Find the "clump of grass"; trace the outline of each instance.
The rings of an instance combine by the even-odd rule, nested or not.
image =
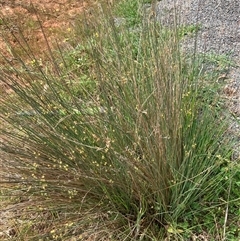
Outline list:
[[[37,237],[47,240],[67,240],[73,236],[81,240],[91,237],[101,240],[159,240],[165,238],[176,241],[182,236],[176,224],[184,222],[186,214],[191,218],[202,214],[202,208],[213,202],[215,206],[221,205],[220,196],[224,195],[228,182],[222,186],[224,177],[221,167],[226,166],[231,154],[229,140],[225,134],[227,127],[224,114],[218,112],[214,107],[218,100],[217,96],[212,96],[209,103],[207,91],[202,91],[203,79],[201,64],[194,58],[186,57],[181,53],[178,30],[165,31],[156,22],[146,22],[136,30],[129,30],[125,25],[117,27],[111,17],[105,16],[85,43],[84,62],[72,61],[74,54],[66,55],[63,50],[56,57],[50,46],[48,63],[43,64],[31,53],[34,68],[19,59],[20,67],[12,67],[6,58],[6,65],[10,68],[1,70],[0,81],[13,90],[14,94],[5,100],[1,100],[1,135],[4,140],[1,144],[1,149],[6,155],[6,171],[10,172],[9,180],[17,185],[8,185],[9,190],[14,189],[21,190],[22,194],[28,197],[30,202],[23,215],[27,221],[24,236],[33,239]],[[82,79],[83,74],[92,83],[90,89]],[[37,214],[32,221],[29,213]],[[42,224],[47,218],[49,222]],[[32,51],[27,45],[27,51]],[[76,65],[80,69],[72,68]]]
[[[118,17],[117,18],[120,23],[120,24],[124,24],[130,28],[135,27],[140,24],[141,26],[142,16],[143,18],[143,13],[142,9],[146,6],[151,5],[149,4],[154,3],[157,1],[151,0],[139,0],[141,1],[136,0],[132,0],[126,1],[128,0],[123,0],[121,1],[117,1],[114,8],[114,15]]]

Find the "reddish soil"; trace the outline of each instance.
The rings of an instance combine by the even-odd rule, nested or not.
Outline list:
[[[9,50],[3,38],[7,38],[7,42],[10,41],[12,47],[17,45],[17,41],[13,37],[12,33],[19,37],[21,32],[23,33],[27,42],[36,55],[40,55],[46,47],[46,42],[43,35],[38,19],[39,18],[42,26],[49,42],[56,38],[62,41],[71,35],[73,30],[74,25],[77,18],[90,3],[92,1],[78,0],[8,0],[0,0],[0,13],[1,25],[0,48],[1,53],[8,54],[9,56]],[[4,24],[7,23],[8,27]]]
[[[61,46],[66,44],[74,39],[76,35],[76,26],[79,21],[78,20],[90,15],[91,8],[99,1],[89,0],[0,0],[0,67],[3,67],[5,62],[1,56],[6,56],[8,60],[13,66],[15,63],[16,56],[22,58],[26,64],[30,60],[28,55],[23,51],[23,47],[20,47],[19,41],[24,46],[30,47],[31,53],[34,53],[36,59],[43,60],[46,56],[48,45],[49,44],[53,50],[53,45],[57,43]],[[0,98],[6,94],[12,91],[2,83],[0,83]],[[108,0],[102,0],[103,2]]]

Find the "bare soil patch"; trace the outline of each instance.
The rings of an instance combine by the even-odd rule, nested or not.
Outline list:
[[[10,1],[0,1],[0,6],[1,10],[0,12],[2,28],[1,27],[0,48],[1,52],[5,54],[9,53],[9,46],[6,45],[4,38],[6,38],[10,41],[11,47],[17,46],[16,41],[11,34],[18,36],[20,30],[23,35],[24,35],[29,45],[36,55],[40,55],[46,47],[46,41],[42,33],[42,30],[39,24],[39,19],[49,42],[57,38],[63,40],[71,32],[74,22],[78,15],[82,13],[90,3],[82,0],[78,1],[72,0],[60,0],[56,1],[52,0],[33,0],[31,1],[23,0]],[[4,22],[8,23],[9,27],[7,30]]]

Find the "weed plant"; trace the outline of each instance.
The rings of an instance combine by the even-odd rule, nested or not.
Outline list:
[[[90,238],[98,240],[179,240],[188,239],[196,229],[183,234],[183,224],[189,228],[190,220],[195,220],[198,228],[205,220],[201,217],[214,207],[220,207],[223,212],[228,201],[227,196],[233,168],[228,167],[231,154],[230,142],[226,133],[227,128],[226,115],[215,107],[218,102],[217,92],[210,92],[204,86],[206,82],[204,68],[194,55],[190,57],[181,52],[177,28],[167,31],[154,21],[142,23],[140,28],[130,29],[124,25],[116,26],[113,18],[107,14],[98,25],[92,24],[91,36],[85,35],[86,42],[66,51],[60,49],[56,54],[49,45],[47,61],[43,64],[36,58],[27,43],[20,46],[31,58],[31,63],[26,63],[17,55],[19,63],[16,68],[5,58],[6,63],[1,70],[0,81],[13,91],[11,95],[1,100],[0,112],[1,128],[1,150],[4,154],[4,162],[3,169],[8,175],[4,193],[8,195],[19,189],[21,197],[26,197],[26,204],[21,216],[22,222],[19,226],[19,234],[22,240],[70,240],[74,237],[78,240],[86,240]]]

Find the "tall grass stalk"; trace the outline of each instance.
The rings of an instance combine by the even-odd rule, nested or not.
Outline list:
[[[229,157],[228,141],[225,134],[226,124],[224,115],[217,112],[214,107],[218,100],[216,96],[208,96],[208,92],[202,90],[205,82],[201,64],[195,58],[184,55],[180,48],[178,29],[166,30],[155,22],[144,22],[140,28],[130,30],[123,25],[116,26],[111,16],[105,16],[89,37],[83,48],[68,50],[80,57],[83,53],[88,60],[86,65],[81,64],[78,71],[71,71],[66,53],[62,49],[58,55],[42,66],[28,45],[25,50],[31,52],[32,60],[30,64],[19,59],[19,66],[15,67],[5,58],[6,64],[1,70],[0,81],[12,89],[13,94],[1,101],[0,111],[1,129],[1,151],[5,153],[4,166],[11,184],[7,184],[8,189],[21,190],[21,195],[27,196],[29,205],[25,210],[24,217],[30,221],[30,213],[44,213],[51,224],[40,227],[43,217],[31,221],[26,237],[40,237],[52,240],[67,240],[73,236],[81,238],[93,236],[100,240],[106,236],[111,240],[159,240],[165,236],[170,226],[184,219],[185,214],[201,213],[200,205],[214,200],[223,191],[219,184],[222,180],[220,168]],[[88,85],[83,81],[87,79]]]

